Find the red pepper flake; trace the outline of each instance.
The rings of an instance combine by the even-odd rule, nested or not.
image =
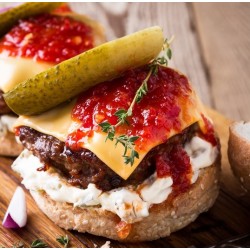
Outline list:
[[[81,128],[76,131],[68,135],[68,136],[65,143],[67,147],[69,147],[71,150],[76,151],[81,150],[86,139],[92,137],[94,132],[92,131],[82,131]]]
[[[132,229],[132,225],[128,223],[127,223],[124,221],[120,221],[116,226],[117,234],[120,239],[126,239],[130,233],[131,229]]]
[[[44,172],[48,170],[49,168],[50,167],[46,164],[45,163],[42,167],[38,168],[37,167],[37,171],[44,171]]]
[[[16,127],[15,126],[14,131],[15,136],[18,136],[19,138],[20,132],[20,127]]]

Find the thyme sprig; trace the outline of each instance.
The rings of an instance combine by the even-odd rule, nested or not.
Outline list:
[[[123,155],[125,164],[129,164],[130,162],[131,166],[134,164],[135,157],[139,159],[139,155],[137,151],[136,151],[134,147],[135,145],[135,141],[140,137],[136,136],[131,136],[125,135],[115,136],[115,128],[121,124],[123,123],[127,123],[126,118],[125,120],[121,120],[124,118],[121,118],[120,122],[118,121],[119,122],[115,125],[112,125],[108,122],[104,122],[99,124],[99,126],[101,126],[103,132],[107,133],[107,136],[105,140],[106,142],[107,140],[114,141],[115,139],[115,146],[117,146],[119,144],[123,145],[124,149]],[[130,150],[130,155],[127,155],[128,150]]]
[[[41,239],[38,239],[34,240],[31,244],[31,248],[47,248],[48,247],[46,243],[44,243]]]
[[[61,236],[57,238],[55,239],[66,248],[68,247],[70,240],[68,236],[69,235],[64,235],[66,236]]]
[[[153,60],[150,64],[150,69],[152,69],[152,74],[155,75],[156,75],[158,71],[159,65],[164,66],[168,66],[169,59],[170,61],[172,57],[172,51],[170,47],[170,46],[174,39],[174,36],[173,36],[169,39],[165,39],[163,46],[162,51],[158,57]]]
[[[117,116],[118,120],[116,124],[112,126],[107,120],[99,124],[103,132],[107,133],[107,136],[105,140],[115,141],[115,146],[120,144],[124,147],[124,151],[122,156],[124,157],[124,163],[132,165],[134,164],[135,158],[139,159],[139,155],[135,148],[135,141],[141,137],[134,135],[129,136],[124,134],[116,137],[116,128],[124,124],[129,125],[127,118],[132,116],[135,104],[140,102],[147,93],[148,91],[148,82],[151,76],[152,75],[156,75],[158,71],[159,65],[166,66],[168,65],[168,61],[172,58],[172,52],[170,46],[174,38],[172,35],[171,39],[165,39],[162,50],[162,53],[149,64],[149,71],[146,77],[137,91],[128,109],[120,109],[113,114]],[[128,153],[129,150],[129,155]]]

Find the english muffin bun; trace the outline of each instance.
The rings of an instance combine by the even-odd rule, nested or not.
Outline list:
[[[218,157],[216,162],[213,165],[202,170],[196,183],[187,191],[175,197],[170,197],[165,201],[159,204],[156,204],[151,207],[149,216],[138,222],[134,223],[128,236],[123,241],[129,242],[140,241],[149,241],[168,236],[172,233],[184,227],[195,220],[199,214],[208,210],[214,203],[218,195],[219,187],[218,183],[219,173],[220,157]],[[121,241],[117,234],[116,226],[119,221],[119,217],[113,213],[97,207],[89,207],[75,208],[71,205],[66,203],[58,202],[53,201],[45,192],[30,191],[30,192],[40,209],[53,221],[60,227],[70,230],[72,229],[81,232],[88,232],[88,233]]]
[[[228,154],[229,161],[234,174],[237,177],[241,184],[243,188],[249,192],[250,190],[250,122],[246,122],[240,121],[242,122],[235,122],[230,126],[229,131]]]

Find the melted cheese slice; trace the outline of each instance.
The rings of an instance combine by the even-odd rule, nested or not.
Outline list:
[[[14,126],[14,127],[23,126],[27,126],[32,128],[42,133],[51,135],[62,141],[66,141],[68,133],[69,134],[72,130],[72,132],[80,126],[76,123],[72,121],[71,116],[71,111],[75,103],[75,100],[72,102],[60,105],[52,110],[46,112],[41,115],[33,116],[29,117],[25,116],[20,116],[17,120]]]
[[[115,141],[106,140],[106,134],[102,132],[94,132],[93,136],[89,138],[83,138],[83,147],[91,151],[111,169],[124,179],[127,179],[133,172],[148,152],[156,146],[162,143],[161,141],[156,141],[144,147],[144,151],[137,150],[139,154],[139,159],[136,158],[133,166],[126,165],[122,156],[125,148],[119,144],[115,147]],[[65,104],[47,112],[37,116],[26,117],[21,115],[16,122],[15,127],[22,126],[27,126],[46,134],[52,135],[62,141],[67,140],[67,135],[73,132],[81,125],[71,119],[71,112],[74,105],[75,101],[70,102],[72,103]],[[169,138],[179,133],[183,130],[198,121],[202,130],[204,125],[201,114],[205,114],[204,108],[199,99],[193,91],[189,102],[181,104],[181,112],[180,116],[181,126],[181,130],[179,131],[173,129],[169,132],[168,137]]]
[[[6,57],[2,54],[0,57],[0,74],[1,78],[0,83],[0,89],[1,89],[5,92],[6,92],[12,89],[19,83],[53,66],[53,65],[48,63],[38,62],[32,59],[21,58],[11,57]]]

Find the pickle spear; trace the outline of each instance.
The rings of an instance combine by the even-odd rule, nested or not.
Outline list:
[[[118,77],[124,72],[130,69],[145,65],[158,55],[162,48],[164,40],[162,31],[160,27],[155,26],[112,41],[101,45],[63,62],[25,81],[19,84],[12,90],[4,94],[5,101],[12,110],[19,115],[35,115],[46,111],[72,98],[91,87],[101,82],[109,80]]]
[[[7,11],[0,14],[0,37],[2,36],[9,31],[14,24],[20,19],[26,18],[37,14],[49,12],[58,7],[63,3],[51,2],[42,2],[44,3],[38,2],[29,2],[17,6],[12,8]]]

